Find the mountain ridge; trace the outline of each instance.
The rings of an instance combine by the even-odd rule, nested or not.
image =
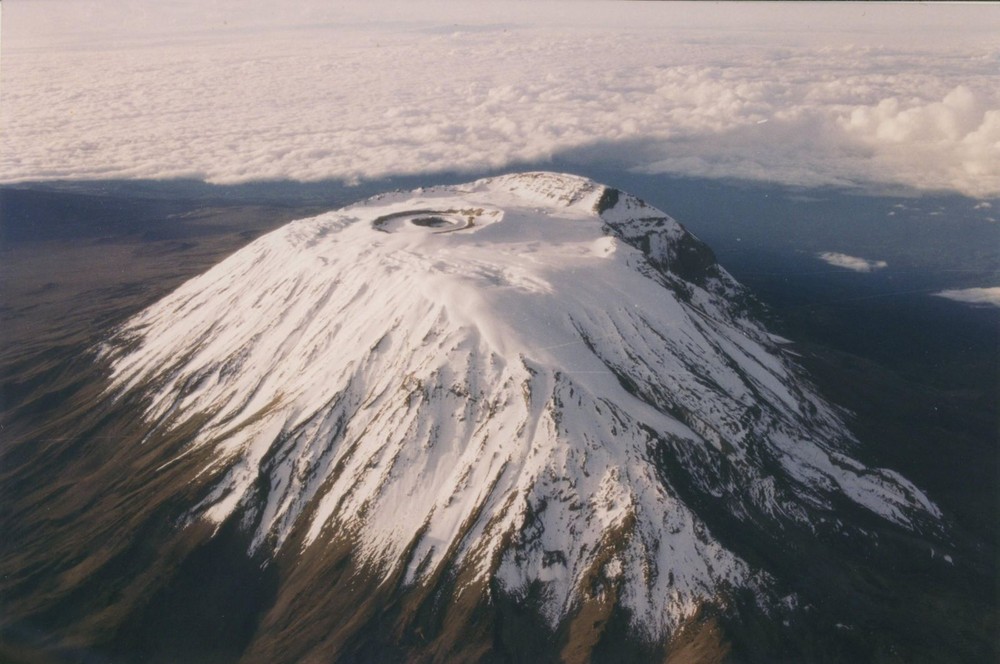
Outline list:
[[[101,353],[112,365],[112,394],[144,393],[147,442],[180,426],[195,431],[183,452],[211,458],[199,473],[211,484],[181,523],[209,522],[217,529],[234,517],[252,534],[249,553],[275,556],[293,541],[300,557],[315,547],[344,547],[371,574],[412,588],[451,576],[495,603],[498,594],[531,598],[552,630],[590,605],[625,608],[629,627],[653,642],[664,639],[721,596],[741,590],[772,604],[772,578],[720,543],[698,512],[713,502],[743,529],[801,529],[816,534],[847,529],[864,538],[865,526],[847,526],[845,504],[915,531],[940,532],[938,509],[914,486],[892,471],[866,468],[848,455],[855,441],[834,408],[820,398],[749,313],[747,293],[715,262],[710,250],[668,216],[625,193],[571,175],[526,173],[440,188],[382,195],[336,212],[287,225],[255,242],[128,322]]]

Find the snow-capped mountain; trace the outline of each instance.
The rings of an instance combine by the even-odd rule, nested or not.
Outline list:
[[[868,467],[851,457],[856,443],[838,410],[823,400],[754,315],[753,299],[715,261],[711,251],[670,217],[627,194],[576,176],[526,172],[453,186],[381,195],[350,207],[293,223],[262,237],[127,322],[102,351],[112,366],[112,398],[142,395],[148,446],[166,431],[190,431],[187,445],[161,463],[162,471],[186,456],[198,456],[203,490],[178,527],[207,522],[217,528],[238,518],[256,556],[298,561],[323,559],[323,550],[348,547],[352,563],[378,582],[412,589],[452,583],[451,603],[489,604],[502,595],[530,600],[552,629],[585,610],[606,617],[613,606],[628,616],[630,628],[654,641],[668,636],[707,603],[739,590],[767,597],[772,575],[745,558],[708,512],[750,532],[863,532],[870,517],[910,531],[936,531],[939,511],[917,488],[893,471]]]

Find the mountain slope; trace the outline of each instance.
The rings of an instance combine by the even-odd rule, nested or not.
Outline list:
[[[383,195],[345,209],[290,224],[253,243],[129,321],[101,352],[112,371],[110,398],[143,402],[144,446],[180,431],[187,432],[183,447],[156,460],[158,473],[197,457],[198,495],[177,525],[240,523],[253,556],[282,562],[303,585],[318,583],[332,556],[373,589],[395,587],[434,594],[439,605],[498,605],[512,598],[534,607],[553,631],[582,615],[598,616],[595,625],[620,614],[630,631],[653,643],[668,637],[710,605],[745,592],[765,606],[777,600],[774,570],[758,564],[746,533],[858,534],[881,520],[912,532],[937,533],[939,512],[921,492],[893,471],[866,467],[851,457],[853,438],[835,408],[822,400],[752,314],[752,301],[705,247],[671,218],[626,194],[574,176],[531,172],[449,187]],[[263,653],[296,623],[278,601],[250,653]]]

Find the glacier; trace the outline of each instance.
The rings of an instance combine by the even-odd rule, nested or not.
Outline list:
[[[203,454],[210,487],[184,522],[239,520],[252,536],[251,552],[275,555],[345,542],[373,573],[414,587],[446,573],[464,580],[458,591],[490,595],[492,579],[514,597],[543,586],[542,612],[553,627],[584,604],[624,606],[638,630],[658,639],[731,588],[764,593],[770,579],[722,542],[697,509],[707,501],[753,528],[836,528],[845,504],[913,532],[939,528],[940,511],[919,489],[892,470],[868,467],[854,458],[855,440],[838,409],[825,401],[758,318],[753,297],[716,262],[710,250],[670,216],[623,192],[574,175],[534,172],[488,178],[462,185],[383,194],[333,212],[291,223],[260,238],[126,322],[100,352],[110,363],[113,396],[142,393],[150,446],[159,432],[186,426],[196,431],[182,454]]]

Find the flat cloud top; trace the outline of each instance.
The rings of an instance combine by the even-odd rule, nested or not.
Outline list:
[[[49,0],[11,4],[5,13],[0,180],[196,177],[220,184],[264,179],[353,180],[440,170],[470,172],[561,158],[651,172],[758,179],[805,185],[875,183],[957,191],[979,197],[1000,196],[1000,95],[994,82],[1000,58],[1000,12],[979,6],[811,6],[729,5],[713,7],[666,3],[538,2],[321,3],[317,0],[283,3],[93,1]]]

